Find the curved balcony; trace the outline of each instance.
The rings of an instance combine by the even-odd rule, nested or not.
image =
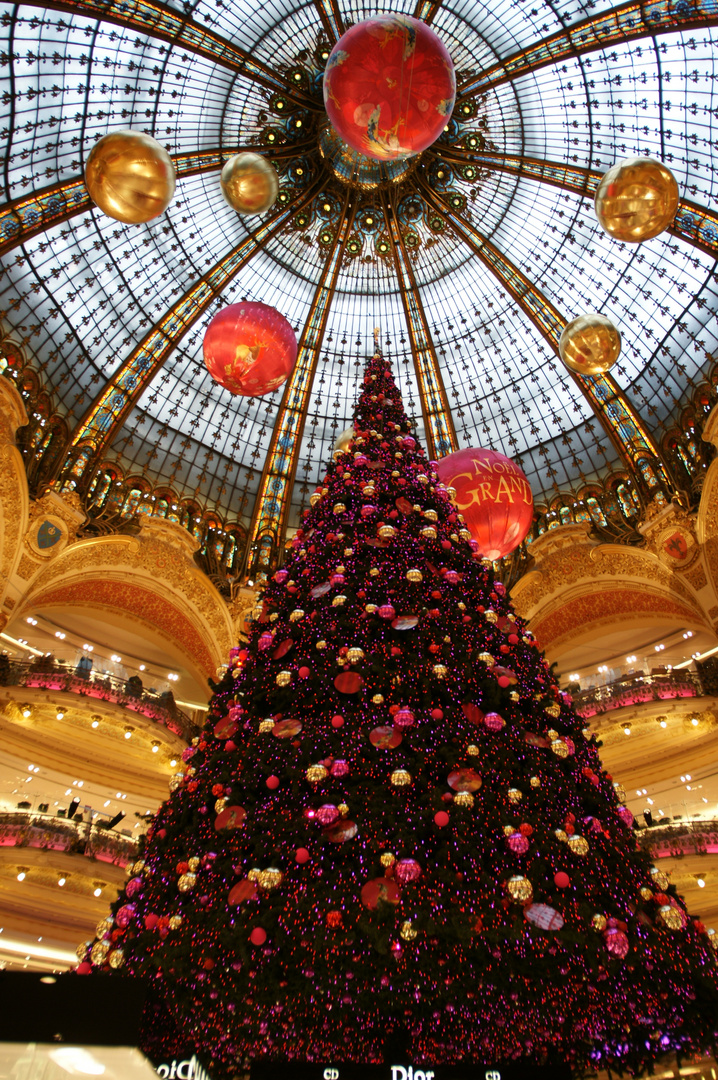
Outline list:
[[[702,696],[705,692],[699,676],[693,672],[683,669],[662,673],[640,674],[622,678],[606,685],[581,691],[572,695],[574,705],[578,714],[587,719],[610,711],[649,702]]]
[[[714,819],[703,820],[697,819],[656,825],[640,830],[637,834],[638,844],[654,858],[678,858],[688,855],[718,855],[718,820]]]
[[[123,868],[136,857],[139,842],[131,837],[114,833],[90,823],[70,821],[44,814],[33,814],[21,812],[0,812],[0,847],[30,848],[81,855],[102,863],[108,863]]]
[[[71,966],[71,956],[79,942],[92,937],[96,923],[106,914],[125,878],[124,867],[136,857],[137,841],[85,822],[68,821],[50,816],[20,812],[5,812],[0,815],[0,904],[3,932],[0,936],[0,963],[13,966],[66,967]],[[37,959],[38,942],[61,949],[62,961]],[[18,944],[21,940],[27,944],[28,956],[18,956]],[[6,951],[5,942],[15,942]]]
[[[86,698],[118,705],[126,709],[137,713],[165,727],[188,744],[199,733],[200,728],[189,716],[176,706],[171,696],[153,694],[130,680],[126,681],[110,675],[83,674],[51,658],[40,657],[31,661],[13,661],[0,668],[0,685],[43,689],[80,695]]]

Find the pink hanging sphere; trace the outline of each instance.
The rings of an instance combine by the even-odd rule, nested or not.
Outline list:
[[[488,449],[470,448],[447,455],[439,462],[438,471],[441,481],[456,490],[456,506],[465,518],[467,528],[477,542],[479,550],[484,557],[493,560],[503,557],[515,549],[527,535],[533,519],[533,498],[530,486],[524,473],[511,459]]]
[[[454,106],[456,83],[453,61],[443,43],[424,22],[406,15],[388,14],[363,21],[350,28],[335,45],[327,62],[324,78],[324,102],[330,122],[339,136],[354,150],[377,161],[395,161],[415,156],[435,142],[448,123]]]
[[[211,376],[231,393],[247,396],[262,396],[275,390],[284,383],[293,369],[297,356],[297,342],[293,329],[286,318],[269,305],[257,302],[244,302],[226,307],[214,316],[206,329],[203,344],[204,362]]]

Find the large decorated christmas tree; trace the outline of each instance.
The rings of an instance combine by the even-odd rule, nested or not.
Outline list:
[[[79,970],[121,970],[152,978],[146,1045],[158,1055],[192,1047],[216,1080],[241,1072],[248,1061],[277,1060],[378,1063],[399,1047],[407,1062],[566,1061],[575,1071],[608,1065],[640,1070],[666,1051],[713,1047],[718,1026],[718,968],[711,940],[658,869],[637,849],[621,790],[601,767],[597,744],[560,690],[539,648],[476,546],[413,435],[387,362],[377,354],[368,363],[350,445],[329,466],[285,565],[268,583],[247,649],[233,651],[232,668],[213,696],[205,731],[184,753],[185,773],[155,818],[127,883]]]

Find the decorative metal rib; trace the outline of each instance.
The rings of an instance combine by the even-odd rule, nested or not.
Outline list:
[[[442,457],[458,449],[459,445],[436,353],[415,277],[398,220],[393,193],[381,192],[381,199],[387,230],[390,236],[401,297],[404,309],[419,390],[427,444],[430,456],[434,458]]]
[[[442,5],[442,0],[417,0],[416,6],[413,13],[413,17],[423,20],[426,24],[431,24]]]
[[[558,340],[567,321],[533,283],[503,254],[469,222],[461,218],[419,178],[417,182],[427,203],[442,215],[455,232],[494,275],[527,315],[554,350],[558,353]],[[657,444],[637,413],[628,402],[620,388],[611,375],[583,376],[570,372],[577,385],[589,402],[619,454],[634,472],[638,470],[639,462],[647,457],[657,463],[665,484],[668,479]]]
[[[317,102],[236,44],[201,26],[178,11],[156,0],[28,0],[28,6],[66,12],[113,23],[132,30],[142,31],[153,37],[167,42],[178,48],[203,56],[236,73],[245,75],[270,90],[291,98],[304,108],[317,110]]]
[[[93,205],[81,176],[61,183],[52,185],[28,195],[0,205],[0,257],[25,241],[74,216],[89,211]],[[232,147],[172,155],[178,179],[221,168],[224,159],[243,150],[258,152],[265,151],[263,147],[252,146],[243,148]],[[279,161],[293,156],[310,147],[310,143],[272,149],[266,154],[273,161]]]
[[[91,448],[91,460],[96,462],[110,444],[140,396],[189,328],[201,317],[218,294],[267,242],[285,226],[290,217],[314,198],[321,186],[318,179],[306,192],[286,206],[282,206],[195,283],[132,351],[75,429],[70,445],[70,452],[81,446]]]
[[[613,45],[643,37],[712,26],[718,21],[718,5],[715,0],[693,0],[676,3],[671,0],[658,0],[646,3],[632,0],[608,11],[604,11],[553,34],[524,49],[512,54],[484,71],[465,80],[458,89],[457,104],[487,89],[565,59],[593,51],[606,49]]]
[[[356,202],[352,192],[347,190],[332,249],[325,262],[300,339],[296,364],[285,388],[273,432],[253,512],[249,535],[249,549],[256,559],[264,545],[269,551],[273,545],[281,545],[286,532],[290,501],[306,419],[307,405],[313,383],[331,305],[356,211]]]
[[[596,188],[602,176],[601,172],[567,164],[514,155],[458,148],[438,148],[440,157],[448,163],[470,163],[483,167],[506,172],[549,184],[558,188],[574,192],[589,200],[593,200]],[[718,260],[718,212],[688,200],[681,200],[673,223],[667,231],[682,240],[704,251],[712,257]]]
[[[335,44],[345,31],[343,17],[335,0],[314,0],[314,5],[321,19],[322,25],[331,45]]]

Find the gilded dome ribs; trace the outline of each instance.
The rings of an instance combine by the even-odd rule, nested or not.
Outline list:
[[[571,191],[592,202],[598,184],[602,176],[601,172],[566,163],[549,161],[520,155],[468,150],[458,147],[446,148],[440,146],[440,155],[443,160],[462,164],[468,162],[484,168],[505,172],[552,185],[562,190]],[[718,212],[688,200],[681,200],[674,222],[668,230],[672,235],[704,251],[713,258],[718,258]]]
[[[431,458],[441,457],[460,448],[458,441],[436,351],[432,339],[418,287],[397,215],[396,192],[381,192],[380,196],[394,260],[420,394],[428,451]]]
[[[73,472],[74,476],[91,476],[93,465],[98,463],[144,391],[186,332],[207,310],[210,304],[262,247],[265,242],[281,230],[294,213],[313,199],[320,184],[315,182],[293,202],[289,199],[289,205],[281,205],[252,233],[246,237],[209,271],[194,283],[191,287],[132,351],[78,425],[71,440],[67,465],[77,463],[79,454],[86,450],[80,469]]]
[[[116,24],[134,30],[142,31],[153,37],[167,42],[175,47],[207,58],[232,71],[246,76],[273,92],[280,92],[305,108],[316,110],[318,106],[315,100],[234,43],[203,27],[173,9],[154,0],[49,0],[29,0],[28,6],[67,12]]]
[[[444,215],[455,232],[503,285],[556,352],[560,334],[567,321],[540,290],[501,252],[468,221],[457,216],[444,201],[419,178],[418,183],[428,204]],[[652,435],[610,374],[586,377],[569,372],[602,424],[618,453],[636,476],[640,461],[648,460],[657,471],[666,489],[672,486],[660,450]]]
[[[347,189],[336,230],[334,243],[326,258],[300,338],[297,362],[284,390],[273,431],[253,512],[248,545],[249,568],[254,577],[267,572],[273,557],[280,549],[286,532],[289,507],[307,413],[307,406],[313,383],[331,306],[357,209],[357,200],[351,190]]]
[[[346,30],[342,15],[336,0],[314,0],[314,5],[320,18],[323,28],[332,47]]]
[[[458,87],[456,106],[477,94],[546,66],[593,51],[603,50],[613,45],[648,36],[713,26],[718,22],[718,12],[712,0],[695,0],[689,4],[672,4],[663,0],[645,4],[631,1],[608,11],[604,11],[544,38],[496,63],[481,73],[468,79]]]

